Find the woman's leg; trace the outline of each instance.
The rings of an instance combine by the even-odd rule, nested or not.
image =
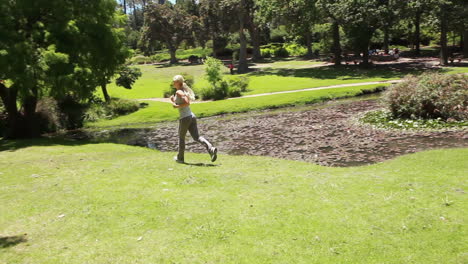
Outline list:
[[[185,143],[185,137],[188,129],[192,120],[191,117],[186,117],[179,120],[179,132],[178,130],[179,138],[179,142],[178,151],[177,160],[182,161],[184,161]]]
[[[192,121],[190,124],[188,129],[193,139],[198,142],[204,145],[209,154],[210,154],[211,156],[213,147],[211,143],[203,137],[201,136],[199,136],[199,134],[197,126],[197,122],[196,117],[192,117]]]

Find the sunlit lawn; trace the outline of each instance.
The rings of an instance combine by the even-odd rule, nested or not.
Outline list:
[[[413,154],[371,166],[344,168],[330,168],[306,163],[262,157],[220,155],[215,167],[182,165],[172,162],[173,153],[164,153],[143,148],[109,144],[91,144],[42,140],[35,141],[0,143],[4,150],[0,152],[0,263],[68,263],[291,263],[468,263],[466,229],[467,213],[466,180],[468,149],[439,150]],[[186,161],[205,164],[209,159],[207,154],[187,154]],[[40,146],[26,147],[30,144]]]

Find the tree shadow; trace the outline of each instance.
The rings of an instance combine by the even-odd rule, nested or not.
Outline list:
[[[279,68],[274,69],[272,68],[265,68],[249,73],[248,76],[263,76],[274,75],[286,77],[296,77],[320,79],[336,79],[347,80],[369,78],[402,78],[408,74],[420,74],[427,71],[441,71],[441,69],[434,69],[433,67],[418,63],[408,62],[410,63],[404,63],[384,65],[376,65],[366,68],[356,65],[327,66],[295,69]]]
[[[6,248],[15,246],[21,243],[27,242],[26,234],[23,235],[15,236],[0,237],[0,248]]]
[[[217,167],[221,165],[217,164],[213,164],[199,163],[198,163],[191,163],[185,162],[180,164],[192,166],[205,167]]]
[[[39,138],[29,139],[7,140],[3,140],[5,139],[0,140],[0,151],[15,151],[20,149],[29,147],[34,146],[52,146],[59,145],[72,146],[83,145],[97,142],[92,142],[88,140],[77,140],[73,139],[55,138],[49,138],[41,137]]]

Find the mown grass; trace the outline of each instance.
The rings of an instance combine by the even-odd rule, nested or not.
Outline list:
[[[319,62],[304,60],[274,60],[252,65],[260,67],[253,72],[246,74],[250,79],[249,92],[245,93],[246,95],[311,88],[316,87],[343,84],[401,79],[408,74],[421,74],[423,70],[409,69],[401,70],[389,67],[381,67],[368,69],[364,69],[356,66],[349,66],[335,67],[331,66],[323,67],[311,67],[307,68],[308,65],[312,66]],[[162,65],[143,65],[135,66],[142,70],[143,75],[135,84],[132,90],[128,90],[117,86],[113,83],[109,85],[110,96],[129,99],[159,98],[163,96],[163,91],[167,89],[171,82],[173,76],[179,74],[188,73],[194,76],[195,82],[194,86],[195,90],[204,88],[208,86],[208,82],[204,78],[204,65],[198,65],[180,64],[176,66]],[[468,72],[468,67],[452,67],[441,70],[447,73],[453,73]],[[224,73],[229,74],[228,68],[224,68]],[[99,89],[97,95],[102,96]]]
[[[409,155],[371,166],[344,168],[331,168],[300,162],[261,157],[221,155],[215,167],[202,166],[209,159],[206,154],[188,154],[185,159],[200,166],[177,165],[171,159],[174,153],[163,153],[143,148],[109,144],[81,144],[42,140],[31,142],[0,142],[5,150],[0,153],[0,263],[133,263],[408,263],[466,263],[468,259],[466,246],[468,236],[465,226],[467,219],[466,180],[468,149],[437,150]]]
[[[214,101],[204,103],[192,104],[190,109],[199,117],[204,117],[228,113],[235,113],[274,108],[315,103],[328,100],[335,98],[341,98],[355,96],[367,91],[367,93],[386,85],[370,85],[329,89],[323,90],[308,91],[293,93],[271,95],[256,97]],[[148,107],[128,115],[109,120],[100,120],[97,122],[85,124],[88,127],[129,126],[134,124],[153,123],[164,121],[176,120],[178,117],[178,111],[172,108],[171,104],[162,102],[154,102],[148,101],[149,105]]]

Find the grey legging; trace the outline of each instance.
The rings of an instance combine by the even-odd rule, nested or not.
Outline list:
[[[210,142],[203,137],[199,136],[197,125],[196,117],[192,116],[188,116],[179,120],[179,143],[178,154],[177,159],[183,161],[184,161],[185,143],[185,138],[187,131],[189,131],[193,139],[198,142],[204,145],[209,153],[211,153],[211,150],[212,146]]]

